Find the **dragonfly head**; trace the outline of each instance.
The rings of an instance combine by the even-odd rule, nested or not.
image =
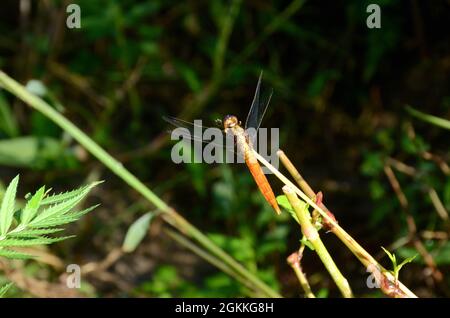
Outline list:
[[[232,128],[238,124],[238,120],[236,116],[232,115],[226,115],[223,120],[224,129],[231,128]]]

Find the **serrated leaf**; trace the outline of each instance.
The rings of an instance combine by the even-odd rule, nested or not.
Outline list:
[[[58,216],[57,218],[53,218],[45,219],[39,222],[34,222],[29,224],[29,227],[34,228],[45,228],[57,226],[69,223],[76,221],[82,216],[86,214],[94,209],[100,205],[98,204],[85,209],[80,211],[67,213],[62,216]]]
[[[88,185],[82,186],[77,189],[45,197],[41,202],[41,205],[49,205],[59,203],[63,201],[65,201],[72,198],[82,192],[88,189],[89,190],[96,186],[97,185],[103,182],[104,181],[97,181]]]
[[[412,262],[417,256],[417,253],[416,255],[409,257],[402,261],[397,267],[397,271],[400,271],[401,268],[408,263]]]
[[[152,212],[150,212],[145,214],[135,221],[129,228],[126,235],[122,248],[126,252],[133,252],[136,248],[146,235],[150,222],[154,215]]]
[[[8,238],[0,241],[0,247],[12,247],[16,246],[19,247],[30,246],[41,245],[45,245],[64,240],[74,236],[67,236],[65,237],[58,237],[54,238],[46,237],[40,237],[28,239],[22,239]]]
[[[13,284],[14,283],[8,283],[0,287],[0,298],[4,298],[3,297],[9,289]]]
[[[0,248],[0,257],[5,257],[11,259],[27,259],[34,258],[34,256],[29,254],[18,252],[13,250],[5,249]]]
[[[31,229],[25,230],[15,233],[10,233],[9,232],[8,237],[33,237],[37,236],[46,235],[58,232],[64,230],[61,228],[39,228],[37,229]]]
[[[26,205],[21,214],[21,224],[25,225],[26,224],[27,224],[33,219],[37,212],[41,201],[44,196],[45,192],[45,186],[43,186],[29,199]]]
[[[5,236],[10,228],[13,218],[16,192],[19,179],[19,174],[9,184],[5,193],[3,197],[0,209],[0,236]]]
[[[30,226],[30,227],[35,228],[47,228],[66,224],[74,222],[78,220],[80,218],[74,217],[69,217],[63,216],[57,218],[51,219],[47,219],[35,224],[31,225]]]
[[[83,191],[87,188],[87,186],[83,186],[73,190],[69,191],[51,195],[46,197],[42,199],[41,204],[42,205],[51,205],[59,203],[63,201],[65,201],[72,198],[77,195]]]
[[[79,203],[87,194],[89,190],[86,189],[79,193],[75,196],[65,201],[55,204],[44,210],[35,217],[33,221],[30,222],[30,225],[33,225],[42,221],[46,219],[56,218],[63,215],[67,213]]]
[[[83,210],[74,212],[70,212],[64,215],[66,217],[74,217],[78,219],[82,216],[93,210],[99,206],[100,206],[100,204],[96,204]]]

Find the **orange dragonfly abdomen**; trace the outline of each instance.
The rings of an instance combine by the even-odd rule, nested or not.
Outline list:
[[[275,196],[271,187],[262,169],[257,160],[249,150],[245,154],[245,161],[251,173],[261,192],[265,198],[268,203],[272,206],[278,215],[282,213],[277,203]]]

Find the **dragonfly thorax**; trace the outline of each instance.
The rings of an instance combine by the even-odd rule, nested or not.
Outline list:
[[[236,116],[232,115],[226,115],[223,120],[223,124],[225,131],[228,128],[232,128],[238,125],[238,120]]]

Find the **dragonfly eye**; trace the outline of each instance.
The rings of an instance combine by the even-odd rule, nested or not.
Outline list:
[[[226,115],[223,120],[223,125],[225,129],[227,128],[231,128],[237,125],[235,124],[238,124],[238,121],[236,116],[232,115]]]

